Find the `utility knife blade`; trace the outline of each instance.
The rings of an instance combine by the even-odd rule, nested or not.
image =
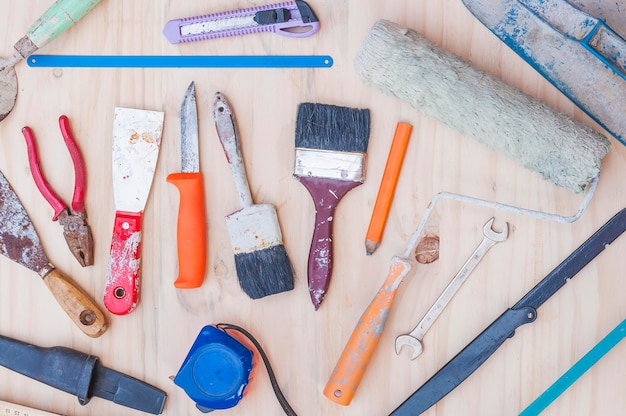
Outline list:
[[[307,3],[299,0],[230,11],[178,19],[168,21],[163,30],[163,34],[171,44],[241,35],[259,32],[271,32],[290,37],[304,37],[309,36],[317,32],[320,26],[319,22],[313,11]]]
[[[572,278],[626,230],[626,209],[623,209],[606,223],[543,279],[511,308],[507,310],[451,360],[390,414],[390,416],[415,416],[423,413],[458,386],[486,361],[507,339],[513,337],[517,328],[536,319],[536,310]]]
[[[191,82],[185,94],[181,108],[180,121],[181,119],[181,172],[200,172],[199,161],[198,128],[198,119],[195,89],[195,83]]]

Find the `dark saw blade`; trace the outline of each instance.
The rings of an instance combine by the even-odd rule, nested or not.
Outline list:
[[[1,254],[18,263],[36,272],[48,265],[49,261],[45,253],[32,223],[28,215],[13,189],[2,172],[0,172],[0,248]]]

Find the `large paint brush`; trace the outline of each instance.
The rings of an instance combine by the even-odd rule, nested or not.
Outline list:
[[[292,267],[282,241],[282,236],[275,207],[270,204],[254,204],[248,182],[240,146],[239,137],[232,108],[224,95],[218,92],[214,96],[213,111],[217,132],[233,175],[240,203],[241,209],[227,216],[226,221],[235,258],[235,265],[240,286],[250,298],[256,299],[294,289]]]
[[[339,202],[348,191],[363,183],[365,177],[366,155],[370,130],[370,115],[368,109],[356,109],[325,104],[301,103],[298,108],[295,144],[296,148],[294,175],[305,187],[311,195],[316,209],[315,224],[309,256],[307,273],[310,296],[316,310],[323,301],[329,286],[332,273],[333,225],[335,210]]]

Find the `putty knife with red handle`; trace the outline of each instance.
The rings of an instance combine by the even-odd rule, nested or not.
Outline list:
[[[141,225],[142,214],[149,194],[159,153],[164,116],[163,112],[124,108],[115,108],[112,149],[113,190],[116,210],[104,298],[105,307],[113,314],[122,315],[129,313],[136,307],[139,297],[140,252],[142,232]]]

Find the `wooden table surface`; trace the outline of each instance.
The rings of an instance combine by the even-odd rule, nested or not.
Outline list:
[[[102,304],[114,213],[111,175],[111,143],[114,106],[165,111],[165,125],[159,161],[144,216],[141,295],[137,310],[126,316],[107,315],[110,329],[98,339],[87,338],[67,318],[36,274],[4,257],[0,259],[0,334],[43,346],[64,345],[99,357],[104,365],[143,380],[168,392],[164,415],[197,415],[193,402],[172,381],[201,327],[224,321],[242,326],[256,336],[270,357],[282,389],[299,416],[387,415],[506,309],[511,306],[605,222],[625,206],[626,148],[611,137],[613,146],[603,161],[600,184],[585,214],[573,224],[560,224],[450,201],[441,201],[435,210],[441,241],[439,261],[418,267],[401,285],[381,341],[352,404],[345,408],[328,401],[321,392],[352,330],[384,279],[392,256],[402,253],[429,202],[438,191],[450,191],[570,216],[575,212],[583,197],[557,187],[515,163],[362,83],[352,66],[357,49],[375,21],[384,18],[412,28],[462,58],[602,132],[601,128],[472,17],[460,0],[309,1],[323,25],[317,34],[300,40],[263,33],[171,46],[160,32],[168,19],[244,8],[272,2],[131,0],[101,2],[89,15],[40,51],[47,54],[198,55],[329,54],[335,59],[331,69],[141,69],[29,68],[24,61],[15,67],[20,84],[15,110],[0,124],[0,168],[17,192],[32,219],[50,260]],[[516,415],[626,317],[626,290],[624,281],[626,238],[620,238],[539,309],[537,322],[523,327],[463,384],[424,414],[432,416],[473,415]],[[308,101],[370,109],[372,118],[366,182],[343,198],[335,216],[335,268],[328,296],[317,313],[308,298],[306,268],[314,215],[313,203],[303,186],[293,178],[295,116],[298,103]],[[210,106],[216,90],[230,98],[238,118],[244,157],[255,202],[276,205],[286,248],[297,276],[294,291],[252,301],[239,288],[224,216],[239,209],[231,174],[216,134]],[[172,286],[177,274],[176,227],[179,193],[165,178],[180,169],[179,108],[186,87],[192,80],[196,83],[200,122],[201,168],[204,174],[208,225],[207,274],[201,289],[177,290]],[[67,114],[87,165],[86,207],[95,241],[95,265],[81,269],[67,248],[59,225],[51,221],[53,212],[36,188],[29,169],[21,126],[30,125],[38,139],[42,167],[50,184],[66,202],[72,200],[73,170],[56,123],[60,114]],[[626,343],[619,344],[543,413],[547,415],[623,415],[626,408]],[[425,351],[416,361],[394,353],[394,337],[412,329],[481,240],[483,224],[493,215],[496,229],[510,223],[510,238],[491,250],[424,338]],[[0,399],[67,415],[134,415],[140,413],[97,398],[82,408],[74,397],[0,367]],[[371,257],[365,256],[364,239],[396,122],[410,122],[414,127],[382,245]],[[3,0],[0,5],[0,56],[10,56],[13,44],[53,1]],[[265,371],[260,367],[247,395],[236,408],[219,413],[225,415],[282,415]]]

